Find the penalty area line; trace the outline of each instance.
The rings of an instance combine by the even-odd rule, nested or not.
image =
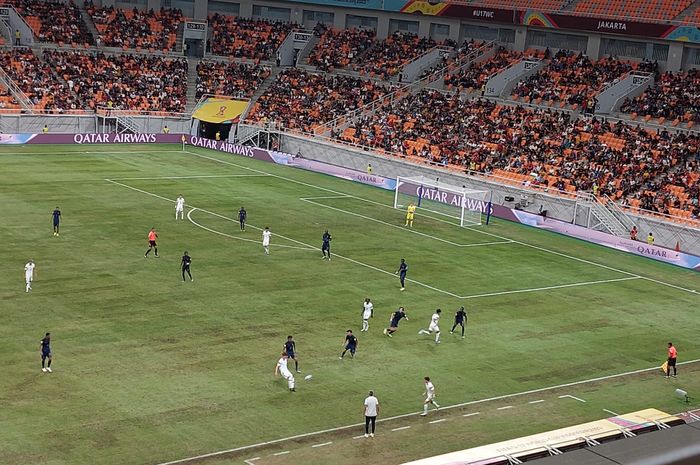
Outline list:
[[[517,290],[496,292],[464,296],[459,297],[462,299],[471,299],[495,296],[511,294],[534,292],[567,288],[591,285],[601,284],[625,281],[634,280],[643,278],[639,276],[630,276],[630,277],[584,282],[575,283],[536,288],[533,288]]]
[[[364,422],[331,428],[257,443],[185,458],[161,463],[156,465],[176,465],[211,458],[282,443],[360,427],[365,426]],[[572,382],[514,393],[445,406],[441,406],[441,411],[494,401],[507,399],[576,386],[659,370],[659,366],[637,370]],[[409,413],[379,419],[376,421],[380,423],[418,416],[423,413],[422,411]],[[700,362],[700,358],[679,363],[677,365],[688,365]],[[462,415],[466,417],[480,414],[478,412]],[[358,439],[364,437],[361,435],[352,437]]]
[[[630,276],[638,277],[654,283],[686,292],[694,294],[698,294],[698,290],[686,288],[652,278],[639,275],[613,267],[542,247],[536,245],[513,239],[471,227],[464,227],[466,229],[505,241],[511,241],[517,244],[547,253],[552,254],[583,263],[621,273]],[[319,186],[294,179],[260,170],[224,160],[193,152],[189,150],[184,150],[184,153],[197,157],[255,172],[269,175],[290,182],[338,195],[345,195],[359,200],[377,203],[363,198]],[[387,205],[388,208],[394,208]]]

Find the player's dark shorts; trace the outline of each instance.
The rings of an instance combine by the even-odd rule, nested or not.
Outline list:
[[[51,357],[51,352],[49,351],[42,351],[42,356],[41,354],[42,360]]]
[[[322,248],[322,250],[330,250],[330,244],[326,243],[323,243]]]
[[[287,352],[288,357],[294,359],[295,357],[295,352],[291,351],[292,352],[288,351]]]
[[[393,328],[397,328],[400,320],[392,320],[390,323],[390,327]]]
[[[189,273],[190,269],[190,265],[189,264],[187,265],[182,266],[182,270],[183,272],[188,271]]]
[[[54,227],[59,226],[59,220],[53,220],[53,225]]]
[[[156,241],[150,241],[149,239],[149,247],[155,247],[157,246]]]
[[[671,367],[675,367],[676,365],[676,358],[668,358],[668,366]]]
[[[353,355],[354,354],[356,350],[356,346],[354,345],[346,345],[345,349],[350,351]]]
[[[463,327],[464,323],[464,320],[457,319],[456,321],[455,319],[455,325],[462,325]]]

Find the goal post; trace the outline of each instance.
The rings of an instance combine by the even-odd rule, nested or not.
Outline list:
[[[423,211],[457,220],[461,227],[488,224],[491,208],[491,193],[487,190],[476,190],[448,184],[436,178],[432,179],[424,176],[410,177],[399,177],[396,183],[394,199],[394,209],[406,209],[409,204],[415,205],[418,212]]]

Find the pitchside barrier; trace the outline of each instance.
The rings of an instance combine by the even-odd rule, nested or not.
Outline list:
[[[586,423],[565,428],[465,450],[458,451],[406,463],[403,465],[448,465],[463,464],[486,465],[507,465],[526,462],[552,456],[558,456],[566,459],[569,451],[599,447],[604,443],[662,430],[667,430],[672,427],[685,425],[684,421],[680,418],[655,409],[646,409],[641,411]],[[638,445],[631,442],[623,443],[616,449],[635,449]],[[593,463],[578,457],[578,461],[562,461],[568,463]],[[700,431],[694,429],[695,437],[700,436]],[[602,447],[594,450],[600,455]],[[665,438],[657,438],[663,442]],[[657,452],[664,452],[663,448]],[[620,459],[618,454],[615,458]]]
[[[396,179],[388,178],[357,170],[292,155],[288,153],[235,144],[224,141],[216,141],[186,134],[113,134],[0,134],[0,144],[69,144],[76,145],[94,144],[98,145],[121,144],[179,144],[182,150],[186,150],[188,146],[204,148],[229,154],[312,171],[381,188],[395,192],[398,184]],[[573,237],[593,243],[700,272],[700,256],[685,253],[662,247],[647,244],[622,238],[544,216],[488,202],[485,196],[469,207],[485,217],[490,216]],[[443,196],[430,196],[432,204],[441,202]],[[445,201],[452,202],[452,196],[444,196]],[[489,226],[473,226],[485,229]]]

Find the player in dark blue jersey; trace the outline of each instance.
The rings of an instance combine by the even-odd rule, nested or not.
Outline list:
[[[459,310],[455,313],[455,317],[454,324],[449,334],[453,334],[456,327],[459,325],[461,326],[461,330],[462,338],[465,338],[465,328],[467,321],[468,316],[465,310],[464,306],[461,306]]]
[[[238,215],[240,226],[241,231],[245,231],[245,223],[247,219],[247,213],[244,207],[242,206],[239,211]]]
[[[61,214],[61,212],[58,206],[57,206],[53,212],[52,214],[53,220],[53,232],[54,236],[59,236],[59,226]]]
[[[401,291],[405,291],[405,281],[408,268],[408,266],[404,259],[402,257],[400,265],[397,271],[395,272],[399,275],[401,286]]]
[[[358,343],[357,337],[353,335],[352,330],[348,329],[343,343],[344,349],[339,358],[343,359],[347,351],[350,351],[352,359],[354,357]]]
[[[188,251],[184,251],[181,261],[181,262],[182,279],[184,283],[186,281],[185,276],[186,272],[189,277],[192,282],[193,278],[191,274],[190,268],[191,262],[191,258],[188,253]]]
[[[296,344],[294,340],[293,341],[293,336],[289,335],[286,342],[284,344],[284,350],[288,357],[294,360],[295,364],[295,369],[297,373],[302,373],[299,369],[298,361],[296,357]]]
[[[330,243],[332,239],[332,237],[328,230],[326,230],[323,235],[322,240],[322,252],[323,256],[322,257],[323,259],[327,258],[330,262],[331,258]]]
[[[41,353],[42,365],[42,372],[52,372],[51,365],[52,361],[52,357],[50,345],[50,334],[48,331],[40,342]]]
[[[399,309],[391,315],[389,327],[384,330],[384,334],[389,337],[393,337],[392,334],[397,331],[399,323],[402,319],[408,320],[404,307],[399,307]]]

